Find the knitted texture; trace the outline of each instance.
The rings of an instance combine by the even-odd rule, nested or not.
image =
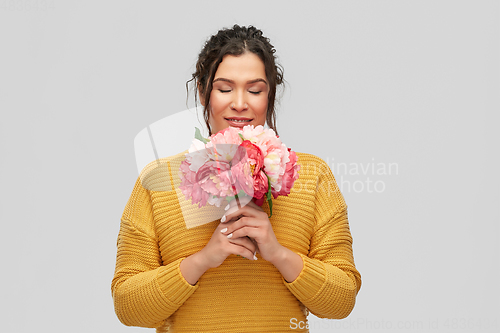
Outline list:
[[[163,183],[170,182],[163,191],[146,190],[143,186],[147,180],[139,176],[123,214],[117,244],[117,258],[112,290],[116,314],[122,323],[129,326],[154,327],[160,332],[289,332],[309,332],[291,323],[307,322],[308,310],[321,318],[344,318],[352,311],[361,283],[361,277],[354,264],[351,236],[347,216],[347,207],[329,167],[322,159],[310,154],[298,153],[299,177],[289,195],[273,199],[273,216],[269,219],[279,243],[300,255],[304,265],[298,277],[289,284],[274,266],[257,255],[258,261],[252,261],[232,254],[218,267],[207,270],[193,287],[182,276],[179,266],[183,259],[199,251],[206,245],[221,220],[217,220],[191,228],[186,227],[187,216],[180,207],[177,188],[180,182],[175,172],[162,172],[179,169],[181,159],[175,159],[163,164],[161,172],[156,174],[154,182],[161,184],[157,174],[163,174]],[[266,203],[262,207],[269,215],[269,208]]]

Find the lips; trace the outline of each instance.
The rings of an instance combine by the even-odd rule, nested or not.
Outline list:
[[[236,127],[241,128],[245,126],[250,124],[253,119],[249,118],[241,117],[233,117],[229,118],[225,118],[225,119],[229,124],[232,127]],[[235,120],[239,120],[240,121],[235,121]]]

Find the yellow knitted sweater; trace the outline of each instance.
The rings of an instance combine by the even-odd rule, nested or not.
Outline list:
[[[207,270],[193,287],[182,276],[179,266],[182,260],[192,254],[201,250],[207,243],[220,221],[218,220],[192,228],[187,229],[175,190],[156,191],[144,189],[144,179],[138,179],[123,214],[117,244],[117,256],[115,273],[112,283],[112,293],[116,314],[122,323],[129,326],[154,327],[160,332],[308,332],[306,327],[308,311],[322,318],[344,318],[352,311],[361,283],[361,277],[354,264],[352,249],[352,241],[347,218],[347,207],[329,167],[322,159],[310,154],[298,153],[299,177],[288,196],[281,196],[273,200],[273,214],[270,221],[279,243],[302,256],[304,266],[299,276],[291,283],[286,282],[277,269],[257,254],[258,260],[253,261],[231,254],[219,267]],[[170,180],[173,186],[178,186],[180,180],[175,176],[180,164],[178,160],[168,163]],[[262,208],[269,213],[269,206],[265,202]]]

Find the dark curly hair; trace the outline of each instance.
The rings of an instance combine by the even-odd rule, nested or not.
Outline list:
[[[277,86],[284,84],[283,73],[283,68],[278,64],[274,55],[276,51],[268,38],[264,37],[262,31],[252,26],[240,26],[235,24],[232,28],[225,28],[220,30],[208,39],[199,55],[196,65],[196,71],[192,74],[192,78],[186,82],[187,90],[190,82],[194,81],[196,89],[200,92],[200,98],[204,99],[203,103],[204,107],[203,112],[205,122],[209,131],[209,135],[212,134],[209,122],[209,113],[210,97],[212,90],[212,83],[219,65],[225,55],[232,55],[237,56],[249,52],[256,54],[264,63],[267,80],[269,84],[268,105],[266,116],[266,121],[269,127],[274,130],[277,135],[275,104]],[[197,102],[196,93],[195,94],[195,103]]]

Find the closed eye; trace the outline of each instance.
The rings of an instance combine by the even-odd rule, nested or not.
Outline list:
[[[231,91],[232,90],[224,90],[220,89],[218,90],[222,93],[227,93]]]
[[[257,95],[261,93],[263,91],[248,91],[252,94]]]

